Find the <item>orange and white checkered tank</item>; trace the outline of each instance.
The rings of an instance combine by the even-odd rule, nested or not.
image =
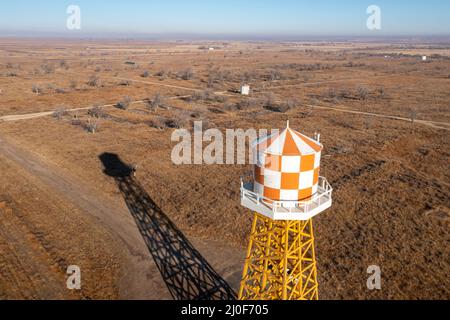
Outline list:
[[[284,129],[284,130],[259,139],[253,145],[253,153],[255,157],[254,178],[254,192],[269,199],[276,201],[302,201],[311,199],[318,191],[321,152],[323,147],[319,142],[305,136],[289,128]]]

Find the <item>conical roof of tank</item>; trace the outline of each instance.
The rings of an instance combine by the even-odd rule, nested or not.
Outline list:
[[[322,151],[323,145],[316,141],[290,128],[288,121],[287,128],[256,140],[253,146],[260,153],[285,156],[301,156],[315,154]]]

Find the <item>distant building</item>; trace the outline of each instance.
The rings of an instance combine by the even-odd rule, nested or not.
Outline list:
[[[210,47],[209,50],[210,51],[214,51],[216,49],[214,47]]]
[[[249,95],[250,93],[250,86],[248,85],[242,85],[240,91],[242,95]]]
[[[427,61],[428,57],[426,56],[422,56],[422,61]]]

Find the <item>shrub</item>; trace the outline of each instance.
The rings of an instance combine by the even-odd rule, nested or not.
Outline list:
[[[156,111],[158,107],[163,107],[164,103],[164,99],[162,95],[160,93],[156,93],[153,99],[149,100],[148,105],[152,111]]]
[[[269,107],[274,106],[276,105],[275,101],[275,97],[274,94],[270,93],[271,94],[268,94],[265,98],[263,105],[265,107]]]
[[[148,123],[149,126],[158,129],[163,130],[169,128],[173,129],[177,129],[181,128],[185,125],[185,121],[184,121],[180,119],[172,118],[168,118],[156,116]]]
[[[343,99],[349,98],[353,95],[352,94],[349,90],[345,89],[341,89],[337,95],[337,97]]]
[[[269,76],[269,80],[271,81],[282,80],[283,78],[283,77],[282,73],[278,70],[271,70]]]
[[[286,100],[285,104],[288,109],[290,110],[295,108],[297,104],[297,101],[293,99],[289,99],[287,100]]]
[[[148,124],[150,127],[162,130],[165,129],[165,123],[166,119],[162,117],[154,117]]]
[[[247,98],[249,99],[244,99],[238,102],[235,106],[236,109],[239,110],[244,110],[257,107],[258,106],[260,102],[258,101],[259,100]],[[268,103],[273,103],[271,102],[270,102]]]
[[[141,75],[141,77],[146,78],[150,77],[150,75],[151,75],[149,71],[144,71]]]
[[[49,64],[43,64],[42,63],[41,68],[45,75],[46,74],[50,74],[54,73],[55,69],[54,71],[54,66]]]
[[[182,122],[178,119],[167,119],[165,122],[165,126],[168,128],[178,129],[182,128]]]
[[[369,90],[366,88],[361,86],[357,88],[357,95],[360,100],[366,100],[368,98],[369,94]]]
[[[129,96],[125,96],[121,101],[116,104],[116,107],[123,110],[127,110],[129,107],[132,101],[132,100]]]
[[[95,118],[103,118],[105,116],[105,112],[104,112],[102,107],[97,105],[96,105],[89,109],[88,111],[88,115]]]
[[[331,99],[335,99],[337,96],[336,90],[333,88],[329,88],[326,94],[327,97]]]
[[[59,63],[60,68],[64,68],[63,69],[67,70],[69,69],[69,65],[68,65],[67,61],[63,60],[62,59]]]
[[[161,77],[162,77],[166,76],[167,72],[166,70],[162,70],[158,72],[157,71],[156,76]]]
[[[285,113],[290,110],[289,106],[286,104],[278,104],[274,105],[268,106],[263,107],[267,110],[274,112],[281,113]]]
[[[193,70],[194,69],[190,68],[188,69],[187,69],[181,72],[181,75],[180,75],[183,80],[190,80],[194,79],[195,75]]]
[[[33,84],[32,88],[32,92],[38,94],[42,93],[42,90],[40,86],[36,84]]]
[[[189,100],[193,101],[206,100],[209,95],[209,91],[205,90],[206,91],[194,91],[194,92],[191,96]]]
[[[188,100],[193,101],[209,101],[213,102],[224,103],[226,102],[228,98],[226,96],[213,94],[215,93],[210,90],[206,90],[202,91],[195,91]]]
[[[120,86],[129,86],[131,85],[131,81],[129,80],[121,80],[119,83]]]
[[[99,125],[98,121],[91,121],[91,119],[88,119],[86,124],[84,126],[85,130],[89,133],[95,134],[98,130]]]
[[[61,119],[68,114],[68,113],[65,107],[60,107],[53,113],[53,117],[59,120]]]
[[[87,84],[88,85],[92,87],[98,87],[100,83],[100,80],[98,76],[94,75],[93,75],[88,79]]]
[[[273,112],[284,113],[288,111],[294,106],[295,106],[295,102],[293,100],[289,100],[284,103],[280,104],[276,103],[275,98],[273,94],[269,94],[264,102],[263,106],[265,109]]]
[[[225,73],[218,69],[217,69],[210,70],[207,83],[209,89],[213,87],[215,83],[219,83],[219,84],[223,82],[226,75]]]
[[[381,98],[385,98],[386,96],[386,91],[384,87],[379,87],[377,90],[377,92],[380,97]]]

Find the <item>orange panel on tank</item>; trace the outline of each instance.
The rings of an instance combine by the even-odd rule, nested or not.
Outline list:
[[[299,174],[297,173],[282,173],[281,176],[281,189],[290,190],[297,190],[299,187]]]
[[[270,199],[278,201],[280,200],[280,190],[278,189],[274,189],[266,187],[264,187],[264,196]]]
[[[313,193],[312,195],[312,188],[307,188],[309,189],[300,190],[299,193],[299,200],[306,200],[312,197]]]
[[[307,156],[302,156],[301,161],[301,172],[314,170],[315,155],[305,155]]]

